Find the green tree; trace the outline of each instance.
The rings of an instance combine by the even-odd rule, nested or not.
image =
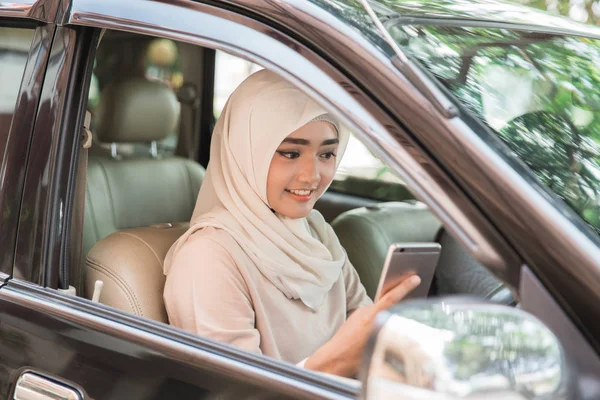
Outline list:
[[[526,5],[547,11],[554,14],[566,16],[578,22],[593,24],[600,24],[600,2],[595,0],[582,0],[578,1],[562,0],[512,0],[512,2]]]

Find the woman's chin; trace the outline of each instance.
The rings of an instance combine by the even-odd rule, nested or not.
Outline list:
[[[291,219],[297,219],[307,217],[313,209],[313,205],[307,205],[297,206],[282,207],[280,210],[276,209],[275,210],[277,213],[285,216]]]

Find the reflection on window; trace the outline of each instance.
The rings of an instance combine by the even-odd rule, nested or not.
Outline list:
[[[397,41],[415,57],[455,94],[461,103],[497,133],[509,147],[536,175],[543,183],[561,198],[598,232],[600,232],[600,85],[600,41],[583,38],[495,29],[418,26],[394,26],[390,32]]]
[[[24,72],[34,31],[30,29],[0,27],[0,164],[2,161],[3,150],[7,140],[14,110],[16,105],[23,74]]]

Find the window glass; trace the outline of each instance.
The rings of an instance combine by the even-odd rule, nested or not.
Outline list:
[[[594,229],[600,233],[600,74],[598,67],[600,60],[600,41],[585,38],[495,29],[418,26],[398,26],[392,27],[391,32],[395,39],[427,68],[458,98],[461,103],[497,134],[517,157],[525,163],[546,186],[560,197]]]
[[[107,31],[100,43],[95,60],[88,101],[88,108],[92,113],[92,129],[94,133],[95,111],[103,92],[108,86],[138,79],[157,82],[170,88],[175,94],[185,81],[182,71],[180,53],[178,44],[172,40],[119,32]],[[179,125],[176,129],[163,139],[157,141],[158,153],[162,156],[174,155],[177,145]],[[122,155],[143,155],[149,153],[150,143],[119,143],[118,152]],[[108,150],[112,144],[98,142],[98,147],[102,147]]]
[[[389,167],[370,152],[360,140],[351,134],[345,154],[340,163],[340,166],[330,187],[333,191],[384,201],[400,201],[414,198],[414,196],[410,193],[401,179],[391,171]]]
[[[262,69],[261,66],[241,58],[234,56],[222,51],[217,50],[215,56],[215,71],[214,94],[214,101],[213,103],[215,119],[218,119],[225,104],[228,98],[238,85],[250,75],[255,72]]]
[[[0,27],[0,162],[2,162],[3,150],[6,144],[17,99],[31,44],[33,37],[34,31],[30,29]]]
[[[400,179],[390,171],[388,167],[371,153],[359,139],[351,135],[346,152],[342,160],[338,171],[330,188],[334,191],[381,200],[401,200],[413,198]],[[218,50],[216,56],[214,99],[214,116],[218,118],[229,96],[239,84],[251,74],[263,68],[251,62]]]

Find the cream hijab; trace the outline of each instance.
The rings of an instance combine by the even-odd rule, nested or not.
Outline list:
[[[171,264],[180,248],[195,231],[208,226],[226,230],[241,247],[248,258],[233,260],[239,265],[251,261],[266,278],[290,299],[299,299],[314,311],[322,304],[333,284],[339,279],[346,255],[335,234],[319,212],[314,209],[306,218],[292,219],[271,211],[267,199],[267,177],[272,157],[282,141],[291,133],[314,119],[323,119],[326,111],[294,86],[270,71],[262,70],[248,77],[231,95],[213,132],[209,165],[196,204],[189,229],[170,249],[165,260],[164,273],[168,274]],[[336,162],[341,159],[348,140],[348,132],[342,126],[337,131],[340,142]]]

